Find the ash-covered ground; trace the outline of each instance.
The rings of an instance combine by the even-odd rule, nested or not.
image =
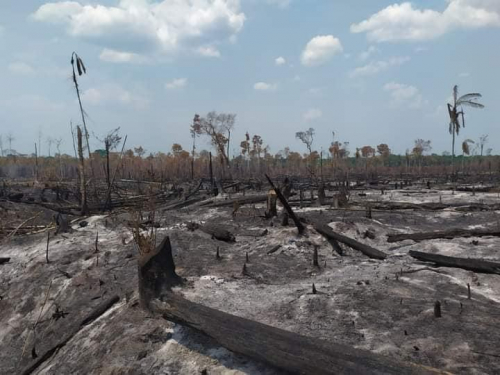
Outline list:
[[[298,236],[295,226],[282,227],[279,219],[263,219],[264,205],[244,205],[233,215],[233,208],[189,207],[175,211],[159,211],[158,243],[167,235],[171,237],[178,273],[189,282],[176,290],[190,300],[226,312],[304,335],[365,349],[404,361],[417,363],[460,374],[500,374],[500,275],[479,274],[455,268],[435,268],[431,264],[419,262],[408,255],[410,250],[453,256],[500,261],[500,237],[463,238],[387,243],[387,234],[451,229],[500,228],[500,211],[465,212],[452,208],[441,210],[373,210],[371,219],[365,218],[364,202],[450,203],[467,205],[471,203],[500,203],[498,193],[453,193],[449,190],[396,190],[381,195],[379,191],[367,191],[365,197],[354,194],[351,209],[321,207],[293,208],[306,222],[326,222],[336,231],[387,253],[387,260],[373,260],[343,245],[345,255],[339,256],[325,239],[308,224],[306,235]],[[117,293],[121,300],[98,319],[85,327],[33,373],[42,374],[278,374],[278,370],[230,352],[202,334],[143,312],[137,302],[137,253],[129,223],[132,216],[126,212],[88,218],[86,227],[73,222],[73,232],[50,236],[49,263],[46,263],[46,232],[14,237],[0,246],[0,257],[11,257],[11,261],[0,266],[0,374],[19,374],[38,356],[42,355],[99,303]],[[222,242],[199,230],[189,231],[187,223],[219,224],[236,235],[236,243]],[[436,300],[441,302],[442,318],[435,318],[433,311]],[[319,267],[312,266],[314,247],[319,251]],[[241,274],[247,253],[247,275]],[[468,299],[467,283],[471,286],[472,299]],[[277,251],[267,254],[277,245],[282,245]],[[223,259],[216,260],[217,247]],[[312,294],[313,283],[319,293]]]

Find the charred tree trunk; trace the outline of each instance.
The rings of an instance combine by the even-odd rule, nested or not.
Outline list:
[[[81,204],[81,215],[86,215],[88,211],[87,202],[87,190],[85,174],[85,167],[84,162],[83,149],[82,132],[80,126],[77,126],[77,139],[78,145],[79,167],[80,176]]]
[[[303,224],[296,215],[281,192],[279,188],[276,187],[268,175],[266,173],[266,177],[271,186],[275,191],[278,198],[286,210],[289,216],[291,217],[295,224],[298,230],[299,234],[301,234],[305,231],[305,227]]]
[[[151,253],[141,254],[138,260],[139,288],[139,296],[141,305],[144,309],[149,310],[151,298],[157,298],[163,294],[173,286],[179,285],[183,283],[182,278],[177,275],[175,269],[175,264],[173,260],[171,244],[168,236],[163,239],[159,246]]]
[[[438,266],[455,268],[459,268],[479,273],[496,274],[500,274],[500,263],[496,262],[467,258],[460,258],[447,256],[436,254],[430,254],[412,250],[408,253],[414,258],[423,261],[435,263]]]
[[[387,241],[391,243],[396,242],[407,240],[419,241],[435,239],[452,239],[458,237],[482,237],[489,236],[500,237],[500,230],[496,230],[474,229],[470,230],[460,229],[451,229],[451,230],[431,232],[411,233],[395,234],[391,234],[387,235]]]
[[[314,229],[319,233],[326,237],[327,239],[337,241],[343,243],[352,248],[361,252],[369,257],[374,259],[378,259],[382,260],[387,258],[387,255],[383,252],[370,246],[366,245],[346,236],[340,234],[335,232],[328,226],[324,224],[315,224]]]

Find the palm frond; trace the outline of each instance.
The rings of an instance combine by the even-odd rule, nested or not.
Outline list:
[[[459,101],[469,100],[474,99],[480,98],[483,96],[479,93],[469,93],[460,97],[458,100]]]
[[[457,106],[468,106],[474,108],[484,108],[485,106],[483,104],[479,103],[476,102],[471,100],[461,101],[460,100],[457,102]]]

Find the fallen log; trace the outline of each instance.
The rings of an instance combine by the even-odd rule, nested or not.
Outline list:
[[[162,208],[164,210],[162,211],[174,210],[184,208],[202,201],[206,199],[206,197],[196,197],[198,198],[194,198],[186,200],[181,201],[167,206]]]
[[[310,337],[304,336],[230,314],[192,302],[172,292],[170,287],[174,284],[178,277],[175,272],[175,267],[170,247],[164,247],[162,251],[167,255],[160,257],[149,257],[147,264],[152,272],[142,273],[139,279],[139,288],[144,292],[141,296],[152,299],[145,302],[149,310],[160,314],[166,319],[192,328],[214,339],[222,346],[230,350],[295,374],[386,374],[445,374],[444,372],[424,366],[406,362],[402,362],[367,351],[350,347],[346,345],[328,342]],[[168,272],[153,272],[161,268],[171,270]],[[141,262],[138,269],[141,273]]]
[[[329,240],[332,240],[340,242],[352,248],[361,252],[371,258],[383,260],[387,258],[387,255],[383,252],[370,246],[357,241],[349,237],[340,234],[333,231],[328,225],[324,224],[315,224],[314,229]]]
[[[436,254],[432,254],[410,250],[409,255],[418,260],[435,263],[438,266],[444,267],[459,268],[479,273],[496,274],[500,274],[500,263],[478,259],[452,257]]]
[[[297,334],[223,312],[192,302],[169,291],[165,297],[165,302],[154,302],[155,311],[162,314],[165,319],[191,327],[215,339],[219,344],[228,349],[287,371],[298,374],[399,374],[419,374],[444,373],[437,370],[410,363],[400,362],[371,352],[321,340]]]
[[[268,251],[267,250],[267,255],[270,255],[274,253],[280,249],[281,247],[281,245],[279,244],[275,246]]]
[[[262,203],[267,201],[267,194],[265,195],[260,195],[245,197],[238,198],[234,199],[230,199],[222,201],[217,201],[210,204],[209,207],[232,207],[236,204],[240,205]]]
[[[82,328],[91,323],[103,314],[119,301],[119,296],[115,295],[105,301],[99,305],[83,318],[79,324],[68,334],[61,340],[49,349],[42,355],[37,358],[34,362],[22,371],[21,375],[28,375],[32,373],[46,361],[50,359],[56,352],[67,344]]]
[[[435,239],[452,239],[458,237],[482,237],[489,236],[500,237],[500,230],[496,229],[471,229],[471,230],[455,228],[450,230],[429,232],[411,233],[387,234],[387,241],[390,243],[402,241],[407,240],[419,241]]]

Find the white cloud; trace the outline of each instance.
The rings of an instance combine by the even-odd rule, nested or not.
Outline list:
[[[102,50],[102,51],[99,57],[102,61],[110,62],[115,63],[143,63],[147,61],[145,57],[135,53],[126,52],[118,51],[106,48]]]
[[[320,88],[314,87],[316,88],[311,88],[307,90],[308,94],[314,95],[318,95],[322,93],[324,89]]]
[[[407,106],[411,108],[421,108],[424,103],[422,96],[417,88],[413,86],[394,82],[390,82],[384,86],[384,90],[390,93],[392,100],[392,104],[396,106],[403,105]]]
[[[316,108],[309,108],[303,115],[303,117],[305,121],[313,121],[318,119],[322,117],[323,114],[321,110]]]
[[[500,28],[500,1],[496,0],[447,0],[447,7],[441,12],[430,9],[417,9],[409,2],[391,5],[359,23],[351,25],[351,33],[367,33],[367,37],[370,41],[379,42],[410,41],[418,41],[434,39],[455,29],[470,29],[495,26]]]
[[[360,52],[359,59],[362,61],[364,61],[371,57],[371,56],[379,51],[376,47],[372,46],[370,46],[367,50],[361,53]]]
[[[185,78],[176,78],[178,79],[173,79],[172,81],[167,83],[165,86],[166,89],[177,89],[185,87],[187,84],[187,79]]]
[[[459,77],[464,78],[466,78],[470,76],[470,73],[468,72],[463,72],[459,74]]]
[[[0,99],[0,106],[9,109],[9,110],[24,111],[28,108],[32,111],[41,112],[45,112],[50,113],[56,111],[63,111],[68,108],[64,103],[52,101],[52,100],[46,97],[37,95],[28,94],[24,95],[7,99]]]
[[[428,51],[428,47],[420,46],[418,47],[417,47],[414,49],[415,53],[420,53]]]
[[[296,82],[300,81],[301,79],[302,78],[298,75],[296,75],[293,77],[293,81]]]
[[[409,61],[411,59],[408,57],[397,57],[387,60],[379,61],[375,61],[371,62],[366,65],[356,68],[349,73],[349,77],[354,78],[365,76],[375,75],[390,68],[390,67],[395,66],[401,65]]]
[[[24,62],[13,62],[8,65],[8,69],[13,73],[21,75],[31,75],[35,73],[35,72],[34,68],[30,65]]]
[[[212,46],[201,46],[197,48],[196,51],[199,55],[206,57],[215,57],[217,58],[221,56],[221,54],[219,50]]]
[[[281,8],[286,8],[290,5],[291,1],[292,0],[266,0],[266,2],[270,4],[279,6]]]
[[[245,14],[240,11],[240,0],[166,0],[162,1],[136,0],[120,0],[116,6],[110,6],[85,4],[75,1],[67,1],[47,3],[43,5],[33,14],[33,18],[39,21],[63,25],[71,36],[87,39],[111,49],[123,49],[126,44],[127,50],[138,52],[146,49],[168,55],[188,46],[193,47],[197,44],[203,45],[210,41],[227,38],[239,32],[243,27],[245,20]]]
[[[342,52],[343,48],[340,40],[332,35],[327,35],[323,36],[317,36],[311,39],[306,46],[302,53],[301,60],[302,64],[306,66],[316,66],[324,64],[330,60],[334,55]]]
[[[122,105],[131,106],[137,109],[143,109],[149,106],[149,101],[140,95],[134,94],[118,85],[112,84],[104,85],[97,88],[90,88],[85,90],[82,94],[82,102],[86,104],[95,106],[102,105],[113,104],[113,103]]]
[[[260,91],[273,91],[277,89],[277,84],[272,84],[264,82],[259,82],[254,84],[254,89]]]
[[[281,57],[276,58],[275,61],[275,65],[280,66],[285,64],[286,62],[285,58],[284,58],[280,56]]]

